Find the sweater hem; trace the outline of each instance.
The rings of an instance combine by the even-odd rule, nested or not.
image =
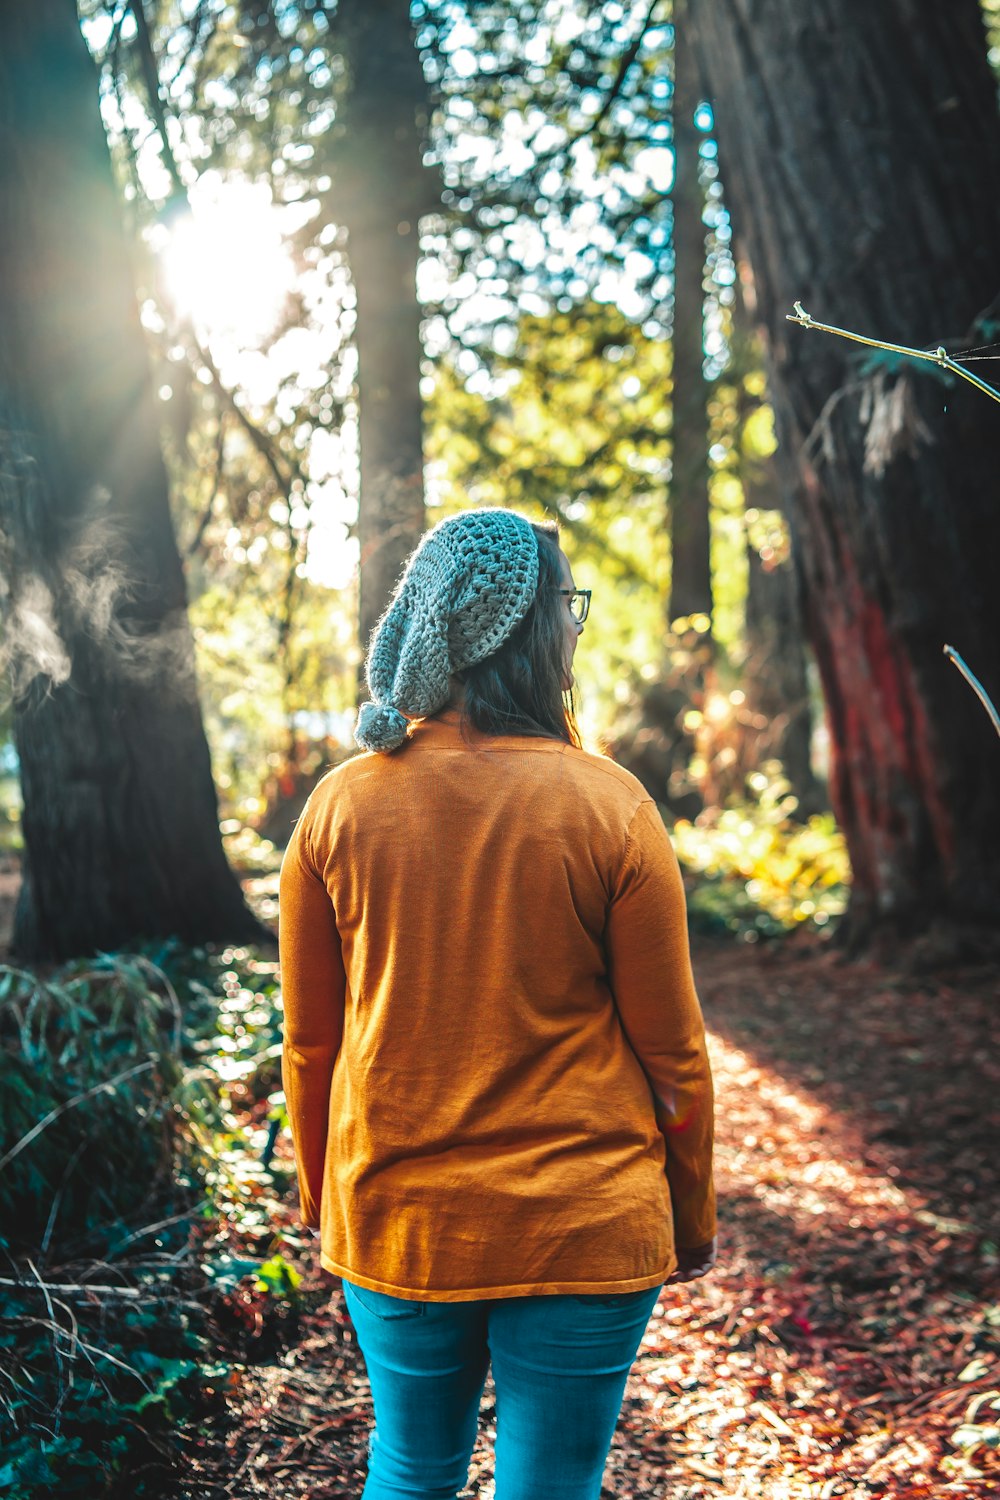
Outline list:
[[[321,1266],[328,1272],[363,1288],[407,1300],[423,1300],[445,1302],[461,1302],[475,1300],[493,1300],[520,1296],[565,1294],[588,1295],[609,1295],[650,1289],[663,1284],[677,1267],[677,1257],[671,1257],[663,1271],[620,1281],[558,1280],[550,1282],[526,1282],[497,1286],[466,1288],[402,1287],[355,1272],[321,1251],[320,1256]]]

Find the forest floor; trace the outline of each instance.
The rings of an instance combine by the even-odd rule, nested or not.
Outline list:
[[[679,1500],[751,1496],[758,1500],[824,1500],[828,1497],[983,1497],[1000,1493],[1000,1229],[997,1222],[1000,1106],[1000,1016],[995,965],[901,973],[885,965],[843,961],[827,946],[794,940],[772,944],[700,943],[694,955],[717,1081],[719,1266],[703,1281],[664,1288],[630,1376],[601,1495]],[[329,1500],[360,1496],[372,1413],[369,1388],[338,1280],[319,1269],[315,1242],[305,1242],[288,1202],[274,1206],[270,1233],[304,1277],[292,1318],[277,1326],[248,1294],[245,1323],[228,1332],[235,1358],[223,1411],[182,1437],[187,1460],[176,1491],[192,1500],[212,1497]],[[466,1496],[493,1495],[494,1392],[487,1381]],[[233,1230],[230,1250],[247,1254]]]

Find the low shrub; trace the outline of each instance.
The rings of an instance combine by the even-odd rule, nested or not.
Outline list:
[[[785,779],[759,773],[748,780],[756,797],[735,806],[708,809],[692,822],[679,818],[672,826],[674,844],[682,865],[692,877],[688,900],[692,925],[696,930],[736,933],[748,940],[778,935],[804,925],[832,931],[847,905],[851,870],[843,836],[830,813],[813,815],[805,824],[792,820],[797,804]]]
[[[235,1091],[266,1109],[277,1080],[276,964],[239,949],[215,956],[170,945],[156,954],[107,955],[44,976],[0,966],[0,1047],[5,1087],[0,1093],[0,1495],[22,1500],[57,1492],[95,1497],[154,1497],[178,1464],[177,1429],[188,1433],[219,1402],[236,1367],[220,1349],[222,1326],[239,1325],[245,1306],[273,1300],[294,1302],[297,1282],[270,1238],[258,1259],[237,1260],[223,1252],[230,1226],[243,1203],[254,1214],[263,1176],[284,1191],[279,1172],[264,1169],[256,1140],[245,1140],[230,1109]]]
[[[5,1085],[0,1097],[0,1245],[11,1253],[32,1247],[44,1257],[54,1239],[63,1258],[113,1255],[116,1242],[154,1205],[169,1209],[176,1194],[176,1176],[186,1170],[197,1175],[197,1144],[184,1126],[184,1110],[214,1118],[212,1092],[185,1075],[182,1054],[183,1020],[178,994],[166,976],[146,957],[104,955],[86,964],[68,966],[48,979],[9,967],[0,967],[0,1039]]]

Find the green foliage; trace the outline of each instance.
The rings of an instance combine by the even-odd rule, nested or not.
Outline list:
[[[581,585],[595,589],[592,612],[577,659],[583,701],[593,732],[609,732],[630,680],[642,669],[663,671],[668,560],[665,524],[670,455],[670,345],[646,336],[614,307],[592,303],[571,312],[521,319],[514,352],[495,359],[496,381],[487,391],[442,360],[428,405],[427,444],[432,498],[443,514],[470,504],[504,504],[559,523],[565,548]]]
[[[806,923],[822,929],[841,916],[846,908],[850,871],[845,842],[831,814],[813,815],[804,826],[791,820],[797,804],[776,763],[748,778],[750,798],[740,806],[707,809],[695,822],[679,819],[673,824],[673,840],[681,863],[696,876],[688,901],[693,925],[702,929],[737,933],[750,940],[773,936]]]
[[[279,1253],[260,1265],[257,1272],[256,1289],[271,1294],[293,1295],[301,1284],[302,1278],[299,1272]]]
[[[445,172],[443,253],[468,277],[489,284],[494,300],[506,300],[509,318],[541,298],[561,312],[594,293],[611,301],[619,288],[638,289],[637,321],[669,303],[672,262],[669,201],[673,31],[645,5],[598,0],[595,4],[418,0],[412,9],[437,105],[432,122],[432,143]],[[479,323],[460,306],[468,297],[462,285],[443,298],[444,313],[453,323]],[[480,341],[487,362],[490,329]]]
[[[267,569],[234,563],[191,607],[206,725],[224,817],[244,821],[262,811],[261,790],[267,774],[280,766],[299,737],[319,738],[332,731],[346,739],[355,697],[353,590],[348,599],[332,590],[308,584],[302,586],[296,605],[294,634],[287,646],[281,644],[279,627],[268,600],[281,580]]]
[[[165,0],[151,15],[164,107],[179,123],[172,139],[182,176],[191,184],[216,171],[223,180],[268,182],[275,202],[287,202],[300,283],[275,334],[244,355],[228,345],[221,384],[205,354],[204,331],[194,338],[159,282],[152,242],[168,237],[177,194],[155,125],[136,34],[127,13],[113,22],[94,0],[83,7],[86,34],[101,68],[105,115],[136,228],[154,232],[139,244],[145,323],[156,352],[177,530],[190,557],[192,610],[209,735],[228,814],[247,815],[255,770],[289,746],[297,716],[344,714],[353,698],[355,598],[318,587],[311,533],[357,481],[339,452],[332,469],[327,449],[353,446],[352,312],[343,234],[332,224],[350,73],[350,27],[322,5],[184,6]],[[665,519],[659,497],[668,468],[669,350],[663,317],[643,321],[670,297],[670,202],[663,189],[669,161],[671,27],[653,23],[646,7],[603,2],[596,7],[415,4],[412,12],[431,96],[430,147],[445,182],[440,214],[428,219],[423,249],[442,296],[424,294],[429,354],[466,344],[473,364],[502,374],[502,342],[493,327],[474,350],[462,326],[470,309],[505,284],[505,316],[511,321],[541,308],[523,363],[534,368],[539,427],[532,441],[520,420],[512,433],[525,452],[509,456],[494,495],[519,503],[510,468],[558,479],[602,447],[604,460],[570,483],[570,504],[589,505],[572,491],[583,487],[609,512],[590,549],[598,554],[614,510],[627,571],[663,575]],[[578,378],[571,364],[597,316],[616,326],[602,390],[584,349]],[[658,576],[645,600],[647,660],[655,658]],[[595,666],[594,681],[612,683],[621,641]],[[528,170],[510,171],[505,156],[516,140],[526,139]],[[641,283],[645,289],[626,317],[615,305],[621,291]],[[550,339],[546,338],[549,313],[567,314],[575,327]],[[545,421],[544,406],[553,390],[564,409],[564,421]],[[496,161],[472,163],[469,142],[499,150]],[[575,517],[576,535],[587,533],[587,516]],[[640,395],[618,391],[640,380]],[[527,380],[517,408],[528,406]]]
[[[92,1426],[86,1435],[61,1435],[50,1439],[18,1438],[5,1450],[0,1470],[0,1492],[10,1500],[28,1500],[58,1491],[71,1494],[91,1494],[105,1471],[118,1471],[127,1440],[121,1433],[113,1435],[106,1444],[100,1440],[101,1412],[96,1410],[87,1414],[88,1420],[96,1417],[96,1433]],[[92,1436],[96,1446],[89,1447]]]
[[[0,1289],[0,1493],[23,1500],[57,1491],[94,1497],[119,1493],[123,1481],[137,1497],[161,1494],[164,1465],[170,1466],[170,1434],[215,1401],[232,1365],[220,1360],[205,1318],[209,1305],[255,1296],[285,1304],[296,1297],[299,1277],[274,1242],[262,1262],[200,1245],[213,1222],[267,1230],[270,1209],[260,1199],[264,1181],[286,1191],[291,1176],[262,1168],[260,1156],[267,1130],[243,1132],[231,1111],[236,1100],[269,1099],[271,1115],[282,1115],[276,1052],[280,1022],[274,961],[250,950],[228,949],[214,956],[168,943],[149,953],[104,956],[41,976],[9,967],[0,969],[0,1030],[6,1088],[0,1096],[0,1218],[6,1282]]]
[[[54,1318],[45,1317],[45,1300],[27,1290],[0,1295],[0,1345],[7,1359],[8,1380],[4,1382],[4,1412],[1,1417],[0,1494],[26,1500],[55,1491],[92,1497],[110,1494],[122,1474],[155,1457],[155,1439],[200,1406],[219,1378],[220,1365],[205,1358],[209,1343],[174,1306],[174,1297],[149,1285],[142,1306],[73,1297],[71,1310],[64,1295],[58,1299]],[[139,1473],[129,1481],[137,1496],[159,1494],[158,1478]]]
[[[147,958],[100,955],[97,959],[67,967],[47,979],[7,966],[0,967],[0,1036],[6,1085],[0,1096],[0,1246],[48,1241],[56,1230],[67,1254],[108,1254],[136,1214],[169,1188],[177,1157],[188,1149],[180,1124],[181,1101],[192,1110],[206,1103],[181,1075],[181,1007],[172,986]]]

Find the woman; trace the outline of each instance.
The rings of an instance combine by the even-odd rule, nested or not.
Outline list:
[[[340,1277],[371,1382],[375,1419],[365,1498],[454,1496],[466,1483],[482,1388],[491,1361],[497,1399],[496,1500],[596,1500],[628,1373],[662,1284],[702,1276],[715,1260],[711,1077],[689,959],[683,890],[675,855],[654,804],[637,780],[607,759],[584,751],[565,699],[590,595],[577,589],[554,530],[500,508],[460,513],[423,537],[372,640],[366,671],[373,701],[362,705],[355,737],[366,752],[333,771],[318,785],[292,835],[281,870],[280,937],[285,1019],[283,1069],[305,1224],[320,1228],[322,1266]]]

